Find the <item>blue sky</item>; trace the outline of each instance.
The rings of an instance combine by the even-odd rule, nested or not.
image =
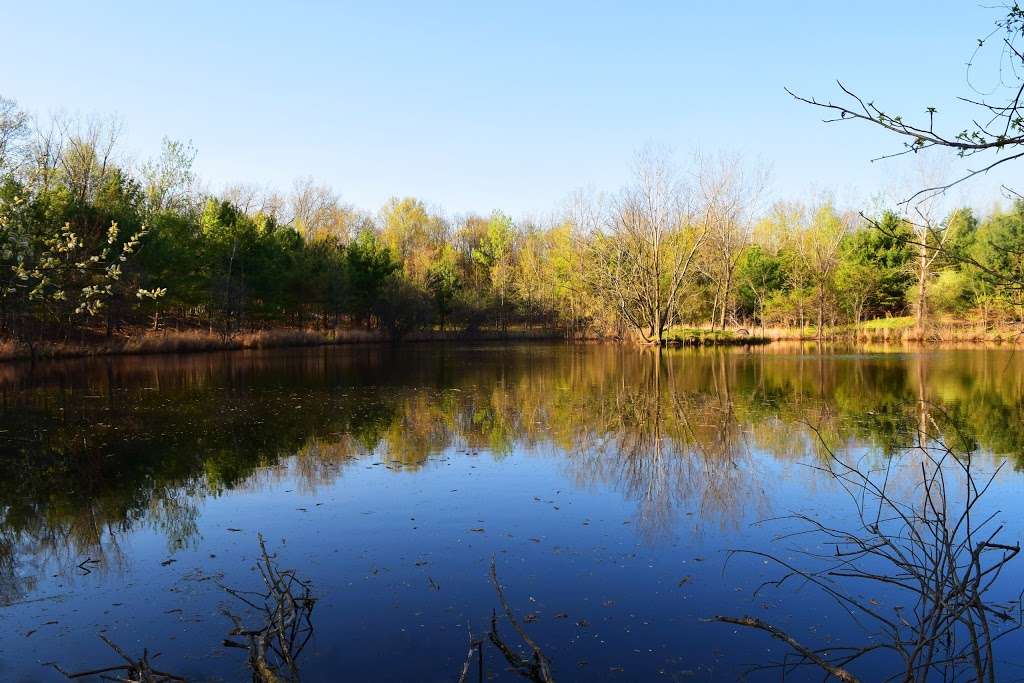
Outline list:
[[[864,126],[820,124],[821,113],[791,100],[782,87],[820,96],[833,95],[837,77],[883,104],[913,113],[933,104],[943,112],[955,110],[954,95],[968,94],[963,71],[976,39],[990,29],[995,12],[970,2],[496,3],[201,3],[1,2],[0,41],[9,60],[0,75],[0,92],[38,115],[53,111],[117,114],[125,123],[124,148],[139,159],[156,153],[162,135],[192,141],[198,149],[197,169],[213,190],[236,180],[287,189],[295,178],[309,175],[334,187],[348,203],[375,210],[391,195],[414,195],[453,214],[499,208],[518,216],[553,211],[574,188],[616,189],[626,180],[634,150],[650,143],[670,147],[683,159],[695,150],[739,152],[772,168],[771,196],[797,198],[830,190],[841,202],[862,200],[913,174],[912,160],[870,164],[869,158],[895,149],[893,140]],[[976,180],[963,197],[979,206],[996,198],[1001,176]]]

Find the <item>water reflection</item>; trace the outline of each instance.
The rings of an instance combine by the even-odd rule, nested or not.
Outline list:
[[[948,441],[1019,459],[1024,436],[1024,360],[1009,351],[948,351],[919,354],[807,354],[769,347],[754,350],[654,352],[610,346],[504,348],[365,348],[199,355],[180,358],[145,357],[0,367],[0,602],[12,603],[29,594],[43,571],[81,574],[83,557],[98,561],[93,571],[115,571],[125,560],[119,549],[121,536],[142,527],[159,530],[170,551],[195,543],[202,500],[233,489],[252,488],[290,476],[307,491],[336,481],[350,467],[379,462],[397,472],[414,472],[430,460],[460,452],[472,457],[502,458],[516,450],[561,459],[562,467],[580,487],[610,487],[638,504],[638,523],[648,536],[666,534],[689,511],[709,523],[729,525],[766,504],[764,473],[756,453],[789,463],[820,456],[818,439],[806,425],[814,425],[831,449],[868,448],[885,455],[913,443],[924,423],[936,423]]]

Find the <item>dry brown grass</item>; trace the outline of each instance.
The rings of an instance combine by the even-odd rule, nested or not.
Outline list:
[[[389,342],[391,338],[383,331],[339,328],[326,330],[290,329],[259,330],[227,337],[205,329],[191,329],[182,331],[164,330],[156,332],[149,330],[136,330],[126,336],[80,344],[49,342],[38,344],[35,349],[37,358],[63,358],[89,356],[131,354],[165,354],[206,352],[231,350],[278,348]],[[416,342],[470,340],[475,341],[549,339],[560,336],[557,331],[538,329],[525,330],[510,330],[507,334],[496,331],[481,331],[470,336],[454,331],[423,330],[409,335],[405,341]],[[32,353],[27,345],[8,340],[0,340],[0,362],[28,358]]]
[[[1009,343],[1014,344],[1024,341],[1021,328],[1006,324],[991,326],[975,323],[971,324],[945,323],[940,322],[926,327],[923,333],[915,329],[907,329],[901,339],[906,342],[935,342],[939,343],[966,342]]]
[[[8,340],[0,341],[0,361],[11,360],[15,359],[19,357],[19,347],[15,342]]]
[[[977,321],[949,318],[931,321],[921,333],[910,318],[894,318],[868,321],[857,327],[847,325],[825,329],[824,339],[830,341],[843,341],[859,343],[912,344],[931,343],[978,343],[1017,344],[1024,343],[1024,327],[1005,323],[986,325]],[[742,334],[744,329],[752,336],[763,337],[773,341],[816,341],[817,333],[815,328],[769,326],[763,329],[759,327],[729,329],[733,334]]]
[[[122,342],[119,347],[109,348],[107,353],[149,354],[154,353],[182,353],[221,350],[235,348],[242,348],[232,339],[225,339],[220,335],[202,330],[188,330],[177,332],[173,331],[155,332],[149,332],[133,335]]]
[[[36,358],[63,358],[87,356],[130,354],[166,354],[291,347],[301,347],[390,342],[390,336],[379,330],[345,329],[314,330],[289,328],[261,330],[227,337],[205,329],[151,331],[138,329],[128,336],[79,344],[48,342],[36,345]],[[900,325],[882,325],[873,320],[854,330],[851,326],[829,329],[825,339],[831,341],[894,345],[930,343],[947,344],[1024,344],[1024,328],[1010,325],[985,325],[975,322],[949,319],[935,322],[920,336],[914,328]],[[507,331],[484,329],[469,334],[458,330],[423,330],[412,333],[404,339],[409,342],[471,341],[535,341],[566,338],[560,330],[516,328]],[[815,328],[755,327],[751,328],[730,328],[729,335],[762,337],[774,342],[815,341]],[[30,358],[28,345],[0,339],[0,362]]]
[[[169,331],[156,333],[148,332],[129,337],[119,346],[106,351],[112,353],[180,353],[225,350],[254,349],[327,345],[379,341],[383,338],[380,334],[361,330],[346,330],[270,329],[250,332],[228,337],[205,330],[190,330],[181,332]]]

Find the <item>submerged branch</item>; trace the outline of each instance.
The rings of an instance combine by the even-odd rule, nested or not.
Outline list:
[[[860,683],[859,679],[849,672],[842,668],[832,664],[815,652],[802,644],[784,631],[772,625],[750,616],[736,617],[717,615],[712,620],[761,630],[767,632],[777,639],[786,643],[795,651],[803,657],[821,668],[837,679],[846,683]]]
[[[137,659],[133,658],[103,634],[99,634],[100,639],[125,661],[125,664],[116,665],[78,672],[68,672],[55,663],[51,662],[47,664],[70,680],[99,676],[104,679],[121,683],[161,683],[186,682],[185,678],[155,669],[150,663],[148,650],[144,650],[141,658]]]
[[[493,557],[490,569],[490,577],[505,617],[523,641],[531,650],[531,658],[527,659],[516,653],[500,636],[497,628],[498,622],[497,611],[492,612],[491,625],[489,636],[490,640],[501,652],[510,665],[514,668],[523,676],[536,683],[555,683],[550,668],[550,662],[537,643],[532,640],[518,621],[513,610],[505,597],[502,586],[498,579],[495,561]]]
[[[313,635],[312,611],[316,601],[312,594],[310,582],[296,576],[294,570],[282,570],[277,567],[274,556],[268,554],[262,533],[259,537],[261,556],[256,566],[265,587],[265,592],[242,591],[221,585],[226,592],[256,611],[262,622],[259,626],[247,628],[240,617],[226,609],[222,612],[235,624],[228,636],[242,636],[245,642],[225,640],[224,645],[248,650],[248,661],[254,683],[299,683],[298,658]]]

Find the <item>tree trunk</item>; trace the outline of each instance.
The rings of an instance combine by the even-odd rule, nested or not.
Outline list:
[[[727,276],[724,288],[721,305],[720,324],[720,329],[725,330],[726,320],[726,310],[728,306],[729,297],[729,293],[731,289],[731,283],[732,273],[730,272]]]
[[[918,289],[918,300],[916,326],[919,338],[923,338],[926,319],[926,287],[928,272],[928,260],[927,249],[924,245],[924,240],[919,248],[919,266]]]
[[[824,305],[824,292],[820,291],[818,297],[817,318],[816,339],[820,341],[823,336]]]
[[[712,332],[715,328],[716,322],[720,296],[721,286],[717,284],[716,288],[713,303],[711,315],[711,326]]]

